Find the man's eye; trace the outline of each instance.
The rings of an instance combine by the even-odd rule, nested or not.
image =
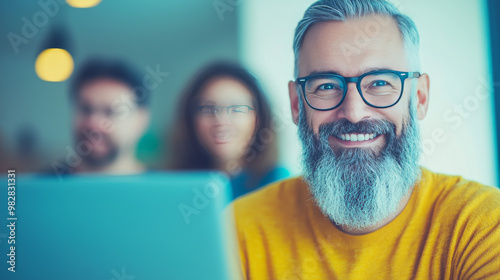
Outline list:
[[[323,84],[319,86],[318,89],[321,90],[331,90],[336,88],[335,85],[331,84]]]
[[[91,115],[93,110],[92,110],[91,106],[86,105],[82,105],[81,107],[80,105],[80,111],[83,115],[87,116]]]
[[[109,109],[105,109],[104,112],[105,116],[109,118],[113,117],[115,115],[115,111],[111,110],[113,109],[107,108]]]
[[[372,86],[377,87],[387,86],[390,85],[387,81],[379,80],[375,81],[372,84]]]

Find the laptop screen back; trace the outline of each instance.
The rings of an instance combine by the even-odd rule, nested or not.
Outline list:
[[[70,176],[61,178],[18,174],[16,180],[15,215],[9,217],[7,209],[7,187],[0,194],[0,201],[4,201],[1,220],[8,225],[14,223],[15,244],[8,244],[9,238],[0,239],[1,279],[183,279],[235,279],[237,272],[237,256],[234,239],[231,212],[225,209],[231,196],[227,178],[215,172],[195,173],[157,173],[128,176]],[[12,264],[11,246],[15,246],[15,272],[7,270]],[[4,238],[13,234],[11,228],[3,226],[0,233]]]

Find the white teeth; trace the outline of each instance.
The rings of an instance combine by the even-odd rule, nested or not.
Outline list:
[[[356,134],[353,133],[349,134],[342,134],[337,137],[345,141],[365,141],[370,140],[376,137],[378,135],[371,133],[373,134]]]
[[[229,135],[225,133],[217,133],[215,134],[215,138],[216,138],[220,140],[227,140],[229,139]]]

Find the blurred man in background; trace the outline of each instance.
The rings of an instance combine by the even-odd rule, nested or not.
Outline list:
[[[73,81],[71,89],[71,99],[74,106],[74,132],[75,146],[66,157],[66,162],[51,164],[56,174],[78,172],[94,172],[110,174],[133,174],[142,172],[146,170],[145,166],[136,158],[136,146],[148,127],[150,116],[148,105],[149,103],[148,76],[141,76],[138,71],[122,61],[111,61],[100,59],[93,59],[86,62],[77,73]]]

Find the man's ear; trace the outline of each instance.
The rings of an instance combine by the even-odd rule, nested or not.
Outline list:
[[[288,86],[291,109],[291,110],[293,121],[296,125],[298,125],[299,117],[299,95],[298,95],[296,83],[292,81],[289,81]]]
[[[137,123],[136,127],[139,138],[145,133],[149,126],[151,113],[150,113],[149,109],[145,108],[138,108],[137,115]]]
[[[429,77],[428,75],[424,73],[418,78],[417,91],[417,116],[419,120],[420,120],[424,119],[426,115],[428,110],[429,100],[429,94],[430,82]]]

